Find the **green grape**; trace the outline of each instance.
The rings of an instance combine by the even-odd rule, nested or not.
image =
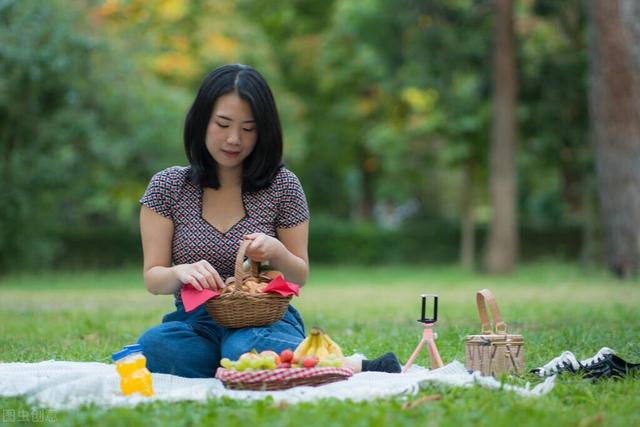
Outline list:
[[[262,369],[263,363],[264,362],[262,358],[260,357],[258,357],[250,361],[250,367],[256,370],[258,370]]]
[[[317,366],[322,367],[333,366],[333,362],[331,358],[329,357],[324,358],[320,359]]]
[[[233,363],[230,359],[226,358],[224,358],[220,360],[220,364],[223,368],[228,369],[232,369],[232,365]]]
[[[276,362],[275,357],[271,356],[263,356],[263,362],[262,367],[265,369],[275,369],[276,367]]]
[[[236,366],[235,366],[237,371],[245,371],[249,366],[250,361],[246,359],[242,359],[242,358],[236,362]]]

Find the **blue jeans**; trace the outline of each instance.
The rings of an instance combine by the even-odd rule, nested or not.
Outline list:
[[[295,349],[305,336],[303,320],[295,308],[290,305],[281,320],[262,327],[235,329],[228,329],[217,324],[206,311],[204,305],[189,313],[185,312],[184,307],[180,301],[176,301],[176,311],[163,316],[162,323],[144,332],[137,342],[142,345],[148,368],[151,372],[171,374],[186,377],[213,377],[221,358],[238,359],[240,355],[254,349],[259,352],[265,350],[272,350],[278,353],[288,348]]]

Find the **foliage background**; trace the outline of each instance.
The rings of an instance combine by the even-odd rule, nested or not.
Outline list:
[[[74,1],[0,0],[0,272],[46,268],[139,265],[141,257],[137,223],[138,201],[153,173],[168,166],[186,164],[181,142],[182,122],[203,76],[222,63],[249,63],[263,73],[273,87],[285,130],[285,163],[301,178],[312,212],[310,247],[313,262],[424,263],[455,262],[459,256],[460,224],[465,202],[470,202],[476,227],[476,250],[481,253],[491,212],[487,190],[487,162],[490,128],[490,71],[491,17],[490,2],[482,0],[387,1],[383,0],[295,0],[276,2],[257,0],[136,0]],[[601,258],[591,147],[588,141],[587,90],[586,5],[581,1],[524,0],[516,3],[519,88],[518,107],[518,210],[522,260],[559,257],[589,264]]]

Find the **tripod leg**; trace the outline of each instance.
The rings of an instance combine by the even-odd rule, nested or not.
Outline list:
[[[402,373],[406,373],[409,368],[411,367],[415,360],[418,355],[424,346],[425,345],[425,341],[426,340],[422,339],[421,340],[414,351],[409,359],[403,368]]]
[[[432,369],[440,368],[444,366],[443,362],[441,358],[433,337],[428,340],[429,355]]]

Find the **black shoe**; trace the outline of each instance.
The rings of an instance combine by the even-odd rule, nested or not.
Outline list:
[[[370,360],[362,360],[362,371],[374,371],[392,373],[401,373],[401,366],[395,354],[391,352],[388,352],[381,356],[376,359]]]
[[[562,372],[577,373],[582,367],[581,363],[578,361],[573,353],[569,351],[564,351],[561,355],[553,359],[543,366],[530,370],[530,372],[542,377],[546,377],[562,373]]]
[[[634,372],[640,372],[640,364],[633,364],[627,362],[615,354],[607,354],[598,361],[588,366],[584,366],[582,370],[585,378],[595,381],[606,378],[621,378]]]

